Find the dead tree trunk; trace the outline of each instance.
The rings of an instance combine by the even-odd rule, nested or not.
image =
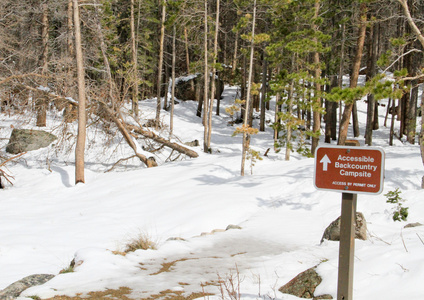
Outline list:
[[[252,26],[252,31],[251,40],[250,47],[251,45],[249,72],[248,78],[248,82],[245,112],[243,125],[244,127],[243,133],[242,148],[242,155],[241,172],[241,176],[244,176],[245,170],[245,164],[247,153],[249,149],[250,145],[250,133],[247,131],[249,115],[250,106],[252,105],[250,97],[251,93],[251,85],[253,76],[253,72],[254,46],[255,28],[256,18],[256,0],[254,0]]]
[[[166,8],[166,0],[163,0],[162,5],[162,17],[161,22],[160,39],[159,60],[158,70],[157,87],[157,103],[156,112],[155,125],[156,129],[158,128],[160,121],[161,99],[161,95],[162,73],[163,64],[164,50],[164,44],[165,30]]]
[[[212,115],[214,99],[221,97],[216,92],[216,65],[218,53],[218,38],[219,28],[220,6],[220,0],[217,0],[216,5],[216,14],[215,29],[214,44],[213,61],[212,66],[211,91],[209,107],[208,115],[207,138],[206,144],[208,148],[204,152],[210,152],[211,139],[212,129]]]
[[[209,106],[208,99],[209,82],[208,59],[208,11],[207,0],[204,0],[204,39],[203,43],[204,49],[204,83],[203,98],[204,110],[202,120],[204,127],[204,142],[203,144],[204,148],[204,152],[208,152],[209,148],[207,144],[207,140],[208,124],[207,119]]]
[[[86,99],[85,82],[81,36],[79,10],[78,0],[73,0],[74,25],[75,33],[76,56],[77,66],[78,92],[78,130],[76,147],[75,152],[75,184],[81,183],[85,183],[84,174],[84,159],[86,136]]]
[[[41,57],[42,63],[42,75],[46,75],[48,71],[48,62],[49,40],[49,33],[48,6],[47,0],[42,3],[42,8],[43,12],[42,17],[42,41],[43,45],[42,58]],[[47,99],[40,95],[36,101],[37,119],[36,126],[41,127],[45,127],[47,119],[47,105],[48,107]],[[43,82],[46,83],[48,82]]]
[[[176,26],[175,23],[173,27],[172,46],[172,67],[171,76],[172,80],[171,91],[171,102],[170,121],[170,136],[172,135],[173,131],[173,127],[175,99],[175,82],[176,56]]]
[[[138,96],[139,92],[138,85],[138,62],[136,42],[135,25],[134,0],[131,0],[131,15],[130,19],[131,35],[131,43],[132,61],[133,65],[132,76],[132,106],[133,114],[137,120],[138,116]]]

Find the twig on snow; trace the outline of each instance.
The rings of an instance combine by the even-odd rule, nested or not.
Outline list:
[[[418,234],[419,233],[416,233],[418,237],[424,246],[424,241],[422,239]]]
[[[403,236],[402,230],[401,229],[401,233],[400,233],[403,245],[407,253],[408,252],[409,252],[406,246]]]
[[[125,161],[131,159],[135,157],[137,157],[137,155],[134,155],[127,158],[124,158],[120,159],[109,169],[104,172],[105,173],[107,173],[113,170],[117,165],[123,161]]]

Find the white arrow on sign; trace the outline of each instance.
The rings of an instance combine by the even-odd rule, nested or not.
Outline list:
[[[327,171],[328,167],[328,164],[331,163],[331,162],[327,155],[325,154],[323,158],[320,161],[320,163],[323,163],[323,171]]]

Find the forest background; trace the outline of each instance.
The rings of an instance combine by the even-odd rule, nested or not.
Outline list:
[[[301,260],[294,250],[281,265],[284,270],[279,280],[286,282],[299,272],[320,262],[326,283],[321,289],[334,294],[334,278],[338,244],[310,245],[317,242],[325,226],[339,214],[339,203],[326,201],[340,197],[317,193],[310,185],[311,159],[297,160],[300,155],[312,156],[319,142],[345,144],[349,125],[362,145],[383,145],[381,131],[390,128],[386,173],[386,189],[401,187],[409,200],[410,220],[421,222],[422,203],[416,179],[422,168],[417,159],[418,141],[424,158],[422,113],[424,102],[418,98],[422,89],[423,5],[421,1],[392,0],[382,1],[169,1],[83,1],[73,0],[45,1],[0,1],[0,107],[3,120],[1,127],[3,148],[13,127],[38,128],[56,133],[59,139],[48,148],[19,156],[0,152],[0,174],[2,190],[2,287],[31,273],[47,272],[56,273],[70,261],[76,250],[92,245],[113,249],[111,243],[154,217],[158,237],[190,237],[232,224],[242,224],[246,239],[234,240],[235,232],[208,237],[242,248],[229,252],[230,262],[235,253],[242,254],[245,246],[261,253],[260,264],[268,253],[264,248],[283,256],[281,245],[291,245],[289,238],[297,241],[292,249],[308,247]],[[409,232],[390,218],[391,208],[381,196],[376,201],[369,199],[361,203],[371,229],[372,256],[369,243],[359,243],[357,270],[362,283],[355,292],[361,300],[386,290],[384,298],[390,299],[420,296],[417,283],[422,277],[422,227]],[[228,152],[230,138],[217,147],[211,148],[212,125],[219,126],[226,128],[212,137],[217,140],[232,133],[243,135],[241,175],[244,175],[244,159],[250,159],[250,169],[261,156],[249,145],[252,134],[274,127],[274,151],[284,151],[286,164],[282,167],[265,158],[267,172],[258,162],[255,171],[266,176],[233,177],[234,163],[224,156],[209,155]],[[191,140],[193,133],[179,121],[184,118],[193,121],[188,110],[197,112],[197,120],[203,127],[202,154],[182,142]],[[157,254],[143,253],[119,257],[123,272],[127,272],[127,257],[137,264],[151,258],[168,258],[168,250],[173,256],[177,246],[172,241]],[[234,105],[225,109],[225,117],[215,116],[221,112],[219,92],[223,84],[237,90]],[[65,156],[75,150],[75,183],[86,182],[83,169],[87,169],[88,184],[70,190],[69,169],[74,169],[74,160]],[[367,113],[365,141],[359,135],[356,103],[362,116],[364,103]],[[209,157],[213,164],[202,168],[203,158],[178,164],[164,164],[187,157]],[[75,255],[97,265],[99,250],[88,253],[83,250]],[[264,234],[266,242],[278,240],[276,247],[257,248],[246,242],[261,237],[255,246],[260,246]],[[163,168],[97,175],[101,172],[129,170],[163,164]],[[305,219],[310,222],[294,232],[280,232]],[[192,172],[204,181],[195,184],[180,174]],[[189,96],[187,103],[179,96],[177,82]],[[180,120],[176,120],[174,136],[173,110],[176,103]],[[315,256],[317,249],[327,250],[329,245],[331,254]],[[109,257],[102,262],[116,261],[110,251],[102,251]],[[245,221],[256,209],[261,217]],[[53,158],[59,151],[66,155],[57,155],[63,162],[57,165]],[[276,155],[262,148],[262,157]],[[86,276],[80,269],[71,276]],[[100,288],[88,284],[86,292]],[[273,211],[271,220],[263,205]],[[368,269],[371,264],[383,277]],[[282,170],[291,176],[281,180]],[[276,281],[271,273],[266,284]],[[114,269],[106,276],[121,274]],[[288,261],[296,266],[287,271]],[[240,262],[247,262],[246,256],[240,256]],[[51,173],[55,183],[46,179]],[[105,273],[100,267],[95,274]],[[276,266],[270,258],[266,263]]]
[[[13,1],[1,0],[0,5],[0,41],[1,111],[5,113],[36,114],[36,126],[46,126],[46,114],[51,109],[64,110],[64,122],[72,122],[77,118],[79,127],[76,141],[76,183],[84,181],[84,159],[86,118],[103,122],[105,131],[115,125],[137,157],[148,167],[158,165],[138,148],[131,137],[137,133],[163,144],[170,142],[159,136],[161,110],[172,110],[174,103],[165,91],[171,90],[174,98],[175,78],[196,74],[199,87],[191,86],[198,105],[197,112],[205,127],[203,146],[205,152],[210,152],[211,120],[220,110],[216,76],[225,83],[241,86],[234,108],[234,123],[244,123],[234,132],[243,134],[243,161],[249,153],[250,135],[265,128],[265,115],[271,95],[277,99],[274,127],[275,149],[285,148],[287,161],[293,148],[312,156],[320,139],[344,145],[351,116],[355,137],[359,136],[355,102],[367,94],[368,111],[365,144],[372,145],[373,130],[378,129],[379,99],[388,98],[387,116],[392,115],[390,142],[405,137],[410,144],[420,142],[423,159],[423,130],[416,132],[423,103],[419,108],[418,89],[422,83],[422,52],[424,41],[421,31],[424,4],[420,1],[327,1],[311,0],[291,1],[255,0],[173,1],[169,0],[123,1],[105,0]],[[156,118],[150,120],[151,130],[141,125],[139,103],[152,96],[157,98]],[[254,110],[260,115],[259,129],[251,128]],[[357,87],[359,73],[366,74],[366,85]],[[350,84],[343,89],[341,77],[350,74]],[[398,132],[393,129],[393,115],[402,123]],[[178,152],[196,156],[187,149],[173,145]],[[121,109],[127,103],[132,103],[132,108],[126,116]],[[217,97],[217,111],[212,113],[213,101]],[[172,121],[168,134],[172,135]]]

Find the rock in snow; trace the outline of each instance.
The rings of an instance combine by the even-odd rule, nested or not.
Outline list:
[[[31,287],[43,284],[52,279],[56,275],[48,274],[34,274],[36,275],[31,275],[24,278],[14,283],[13,283],[0,292],[0,300],[12,300],[19,296],[23,291]]]
[[[322,239],[321,238],[321,243],[325,240],[323,239],[334,241],[339,241],[340,239],[340,229],[341,217],[339,217],[329,225],[325,230]],[[367,239],[367,230],[366,221],[364,216],[361,212],[357,212],[356,214],[355,227],[355,237],[356,239],[365,240]]]

